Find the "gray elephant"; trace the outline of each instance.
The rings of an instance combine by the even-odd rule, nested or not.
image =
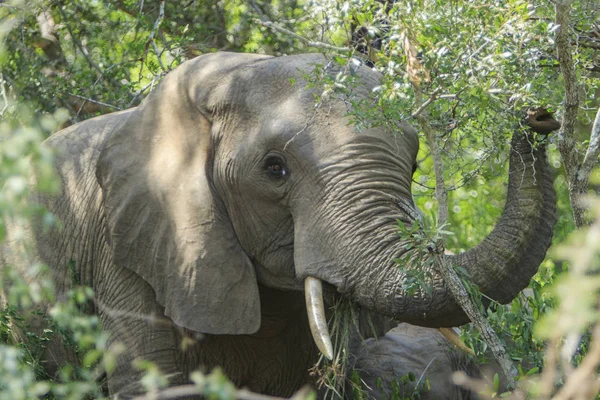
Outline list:
[[[423,400],[453,400],[478,398],[476,393],[455,384],[453,380],[453,374],[459,371],[474,379],[480,380],[486,378],[491,382],[495,373],[502,377],[500,367],[490,354],[489,364],[477,364],[471,356],[454,346],[438,329],[421,327],[401,323],[381,338],[372,338],[356,344],[353,350],[352,370],[360,377],[361,390],[366,397],[378,399],[408,399],[417,398]],[[347,392],[352,394],[353,390],[349,385]],[[359,382],[355,377],[355,384]]]
[[[469,322],[439,275],[433,269],[428,276],[429,291],[406,292],[403,285],[409,270],[422,262],[398,267],[393,259],[423,260],[431,256],[406,246],[407,240],[399,237],[396,223],[412,224],[417,216],[411,194],[411,179],[418,147],[417,133],[405,122],[395,131],[382,125],[356,128],[348,115],[353,103],[369,103],[381,76],[367,67],[351,63],[344,67],[356,82],[345,95],[330,94],[314,105],[319,85],[306,84],[315,71],[334,78],[340,69],[318,54],[276,57],[218,52],[191,60],[173,70],[139,107],[87,120],[54,134],[45,144],[57,151],[57,169],[62,182],[62,193],[38,199],[63,222],[49,232],[33,227],[39,259],[51,267],[59,294],[71,288],[73,272],[95,291],[94,309],[113,342],[123,342],[127,349],[108,378],[109,392],[126,397],[141,391],[136,382],[142,373],[131,367],[132,360],[140,358],[154,362],[171,380],[171,384],[186,383],[191,370],[220,366],[234,384],[267,394],[289,396],[311,379],[308,372],[319,356],[318,346],[327,356],[331,353],[320,291],[322,283],[331,291],[350,298],[373,313],[424,326],[454,326]],[[527,130],[547,134],[558,125],[547,112],[539,111],[531,116],[513,137],[508,195],[504,213],[493,232],[480,245],[464,253],[447,257],[451,264],[462,266],[486,296],[507,303],[529,282],[549,248],[555,219],[555,195],[543,143],[533,148]],[[181,346],[190,335],[201,338],[192,345]]]

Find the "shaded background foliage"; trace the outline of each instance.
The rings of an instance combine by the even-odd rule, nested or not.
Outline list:
[[[295,52],[296,41],[287,37],[272,34],[252,21],[259,17],[277,20],[293,29],[303,24],[297,20],[303,11],[294,1],[289,2],[199,1],[93,1],[63,1],[32,2],[38,8],[34,13],[29,6],[4,4],[4,11],[13,13],[15,26],[4,39],[6,61],[3,67],[4,79],[16,99],[29,102],[36,112],[51,112],[63,106],[69,110],[69,122],[73,123],[96,115],[137,105],[146,93],[169,71],[185,60],[204,53],[220,50],[253,52],[258,51],[276,55]]]
[[[166,73],[184,61],[198,55],[221,50],[279,55],[321,51],[343,64],[351,57],[358,57],[384,74],[376,110],[357,110],[357,117],[373,120],[408,120],[419,128],[422,143],[412,192],[431,225],[447,222],[453,235],[446,237],[446,247],[455,252],[477,245],[490,231],[502,211],[507,179],[508,139],[528,106],[548,106],[559,116],[569,115],[569,100],[557,44],[561,27],[557,23],[559,5],[565,2],[570,13],[566,34],[576,76],[576,97],[574,129],[551,137],[549,157],[558,174],[555,185],[559,195],[560,219],[555,229],[555,243],[562,243],[580,221],[571,206],[581,193],[573,193],[573,174],[590,145],[590,133],[600,102],[600,8],[594,0],[565,1],[479,0],[474,1],[278,0],[92,0],[38,0],[34,1],[0,1],[1,34],[0,73],[3,138],[15,138],[33,119],[31,112],[51,122],[32,124],[37,142],[53,130],[101,114],[136,106]],[[533,280],[529,297],[520,296],[508,307],[492,307],[487,316],[504,341],[513,359],[520,362],[521,376],[537,372],[543,365],[544,333],[535,341],[533,324],[556,303],[544,289],[571,265],[552,253]],[[6,167],[32,150],[26,147],[11,157],[6,148],[0,156],[3,186],[14,181],[30,172]],[[464,339],[480,354],[487,345],[473,328],[464,328]],[[334,82],[320,82],[325,90],[343,90],[350,82],[342,76]],[[577,357],[570,361],[576,366],[587,349],[589,329],[577,350]],[[0,321],[0,337],[7,342],[10,326]],[[5,219],[11,199],[1,202]],[[596,191],[600,182],[591,179],[592,191]],[[84,329],[95,330],[93,323]]]

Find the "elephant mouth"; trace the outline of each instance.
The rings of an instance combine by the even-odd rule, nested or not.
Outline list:
[[[333,360],[333,348],[326,318],[323,294],[323,284],[320,279],[308,276],[305,280],[305,297],[310,329],[315,343],[323,356],[330,360]],[[440,332],[455,346],[459,349],[473,356],[476,355],[471,348],[467,347],[455,330],[452,328],[440,328]]]
[[[323,355],[329,360],[333,360],[333,348],[331,338],[328,330],[323,297],[323,285],[321,280],[310,276],[305,279],[305,297],[310,329],[316,345]]]

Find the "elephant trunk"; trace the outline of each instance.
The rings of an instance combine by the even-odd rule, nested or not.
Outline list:
[[[312,249],[297,247],[296,264],[297,271],[301,277],[311,276],[331,283],[369,309],[405,322],[431,327],[456,326],[468,322],[468,318],[456,302],[440,275],[428,260],[432,256],[415,247],[410,239],[398,237],[397,220],[409,225],[414,221],[414,212],[406,201],[390,202],[389,195],[377,202],[370,201],[370,209],[359,207],[360,212],[351,216],[346,213],[334,216],[345,223],[316,221],[311,224],[313,231],[327,224],[342,230],[325,235],[315,232],[316,237],[326,237]],[[556,220],[556,197],[553,187],[553,177],[546,160],[544,143],[533,144],[533,134],[523,129],[514,134],[511,145],[508,192],[505,208],[500,220],[490,235],[474,248],[464,253],[446,256],[450,265],[459,266],[466,270],[471,280],[486,296],[503,303],[510,301],[527,285],[543,259],[551,242],[553,227]],[[530,114],[526,122],[534,132],[545,135],[561,126],[545,110]],[[410,283],[416,276],[423,281],[421,286],[411,288]],[[368,220],[361,216],[361,211],[370,216]],[[368,203],[364,197],[358,204]],[[314,213],[319,218],[324,218],[320,213]]]
[[[446,255],[447,264],[465,269],[471,281],[486,296],[501,303],[510,302],[521,290],[525,288],[543,260],[552,240],[553,228],[557,219],[556,206],[556,195],[553,188],[553,175],[546,161],[545,146],[541,143],[534,149],[532,145],[532,135],[528,135],[524,132],[518,132],[512,138],[507,200],[501,218],[489,236],[473,249],[456,255]],[[429,283],[434,289],[430,296],[423,291],[415,296],[407,296],[405,291],[399,290],[406,279],[397,275],[388,281],[388,287],[383,292],[390,290],[395,293],[392,302],[395,316],[414,324],[428,326],[456,326],[470,321],[457,303],[453,301],[448,289],[436,271],[432,271],[432,277]]]

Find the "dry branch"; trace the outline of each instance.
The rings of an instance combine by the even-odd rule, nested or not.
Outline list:
[[[483,339],[488,345],[498,362],[502,370],[508,388],[513,389],[517,386],[513,376],[515,368],[506,351],[495,332],[485,317],[480,313],[453,267],[447,263],[447,259],[440,254],[434,255],[436,269],[439,271],[452,293],[455,300],[461,307],[475,326]]]
[[[188,385],[183,385],[170,388],[161,391],[157,393],[135,397],[134,400],[164,400],[184,398],[192,396],[197,396],[202,394],[202,389],[195,385],[192,384]],[[265,395],[252,392],[246,389],[240,389],[235,392],[234,397],[237,400],[287,400],[283,398]],[[304,387],[288,400],[302,400],[306,398],[312,390],[308,387]]]
[[[555,22],[559,27],[556,34],[556,50],[563,79],[565,91],[564,113],[561,130],[558,135],[558,147],[564,166],[569,187],[569,194],[576,226],[580,227],[586,225],[585,209],[580,203],[580,198],[587,190],[587,180],[583,181],[578,179],[580,164],[580,158],[577,151],[575,135],[574,136],[576,118],[579,107],[579,97],[577,79],[572,53],[570,29],[570,16],[572,5],[572,0],[558,0],[555,5]]]

